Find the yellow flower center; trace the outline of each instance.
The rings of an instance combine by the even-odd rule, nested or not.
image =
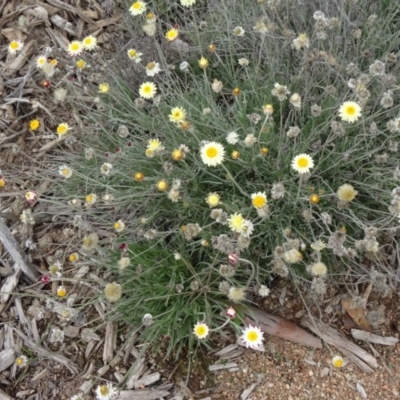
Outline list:
[[[318,204],[320,200],[320,197],[316,194],[312,194],[314,195],[311,195],[309,199],[312,204]]]
[[[266,202],[265,198],[261,196],[256,196],[253,200],[253,204],[256,208],[260,208],[264,206]]]
[[[240,215],[236,215],[231,221],[232,226],[235,228],[241,228],[243,224],[243,217]]]
[[[150,13],[147,14],[147,19],[153,19],[154,18],[154,14],[150,12]]]
[[[149,70],[153,70],[155,68],[156,64],[153,62],[151,62],[147,64],[147,69]]]
[[[215,147],[211,147],[207,149],[206,152],[207,157],[212,158],[216,157],[218,153],[218,151]]]
[[[334,361],[334,365],[337,369],[338,368],[342,367],[343,363],[342,359],[338,359]]]
[[[134,177],[136,181],[142,181],[144,178],[144,174],[140,172],[136,173],[135,173]]]
[[[258,336],[257,332],[253,331],[249,331],[247,335],[247,339],[251,342],[253,342],[257,341],[258,337]]]
[[[86,195],[86,202],[91,203],[93,200],[93,196],[92,195],[88,195],[87,197]]]
[[[68,128],[64,125],[61,125],[57,127],[57,133],[61,135],[65,133],[66,133],[67,129]]]
[[[206,329],[203,325],[199,325],[201,326],[196,327],[196,332],[198,336],[202,336],[206,333]]]
[[[172,156],[173,160],[178,161],[179,161],[183,158],[184,154],[182,150],[178,149],[177,149],[172,152]]]
[[[133,9],[137,10],[141,8],[141,2],[135,2],[132,6]]]
[[[78,43],[74,43],[73,45],[72,43],[71,49],[74,51],[76,51],[80,49],[80,47]]]
[[[85,45],[89,45],[92,44],[93,41],[92,38],[89,37],[84,40]]]
[[[166,190],[168,186],[167,182],[163,181],[159,181],[157,184],[157,189],[160,191],[164,191]]]
[[[114,225],[114,228],[117,230],[121,228],[121,224],[118,222],[117,221]]]
[[[14,41],[10,43],[10,47],[14,50],[18,49],[19,45],[18,42]]]
[[[19,357],[16,361],[17,365],[22,365],[23,364],[23,360],[22,357]]]
[[[69,173],[69,169],[65,168],[62,170],[62,174],[64,175],[68,175]]]
[[[260,153],[263,155],[266,155],[268,152],[269,151],[268,148],[264,147],[260,149]]]
[[[147,94],[150,94],[152,91],[152,87],[148,85],[143,87],[143,91]]]
[[[52,275],[56,274],[59,270],[58,266],[56,265],[52,265],[49,270],[49,271]]]
[[[99,393],[100,391],[101,395],[105,396],[109,394],[109,390],[107,386],[105,385],[101,385],[100,388]]]
[[[66,290],[63,288],[61,288],[57,290],[57,295],[60,297],[64,297],[66,294]]]
[[[298,161],[298,166],[302,168],[304,168],[308,166],[308,161],[307,159],[303,157],[304,158],[299,158]]]
[[[130,57],[135,57],[137,53],[137,51],[133,49],[132,48],[129,52]]]
[[[350,115],[354,115],[356,112],[356,110],[354,106],[348,106],[346,109],[346,114]]]
[[[85,61],[81,60],[80,59],[77,63],[77,67],[81,69],[85,67],[86,64]]]
[[[178,110],[173,113],[173,117],[176,119],[181,119],[182,117],[182,112]]]
[[[235,36],[236,35],[239,35],[241,33],[241,29],[240,28],[236,28],[234,31]]]
[[[218,205],[219,204],[219,200],[220,200],[219,196],[215,194],[213,194],[208,197],[208,201],[209,205],[214,206]]]
[[[74,262],[76,262],[79,258],[78,254],[76,253],[72,253],[69,257],[69,261]]]

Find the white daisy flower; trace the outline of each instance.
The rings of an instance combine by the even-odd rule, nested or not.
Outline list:
[[[99,385],[96,389],[96,396],[97,400],[109,400],[114,399],[118,395],[118,391],[117,390],[112,384],[108,383],[107,384]]]
[[[245,328],[242,332],[243,333],[241,337],[241,338],[247,348],[257,348],[262,345],[263,339],[263,332],[257,327],[249,325],[249,326]]]

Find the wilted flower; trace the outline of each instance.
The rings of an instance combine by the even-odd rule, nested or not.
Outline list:
[[[122,294],[122,289],[121,285],[115,282],[111,282],[113,283],[107,283],[104,289],[104,293],[108,301],[113,302],[114,302],[120,299]]]
[[[212,86],[211,86],[213,91],[216,93],[218,93],[222,90],[223,86],[222,82],[216,79],[214,79]]]
[[[272,89],[271,93],[278,98],[279,101],[282,101],[287,99],[287,95],[291,94],[290,93],[290,92],[287,87],[287,86],[280,85],[279,83],[275,83],[274,85],[274,89]]]
[[[295,39],[293,41],[293,47],[298,51],[304,48],[308,48],[310,44],[309,38],[308,38],[307,34],[303,33],[302,34],[298,34],[300,35]]]
[[[267,297],[269,294],[270,293],[270,289],[266,286],[264,285],[260,285],[260,287],[258,291],[259,296],[263,297]]]
[[[228,296],[229,300],[234,301],[232,302],[238,303],[244,300],[245,298],[245,291],[243,288],[235,287],[231,287],[229,290]]]
[[[339,200],[346,202],[348,202],[352,201],[356,197],[358,193],[351,184],[343,184],[338,188],[337,193]]]
[[[291,249],[285,252],[284,251],[283,257],[284,261],[290,264],[294,264],[299,262],[302,261],[303,257],[302,253],[300,252],[296,249]]]

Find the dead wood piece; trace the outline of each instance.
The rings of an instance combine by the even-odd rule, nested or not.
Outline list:
[[[7,276],[11,275],[14,271],[14,269],[10,267],[0,267],[0,276],[6,277]]]
[[[186,384],[181,378],[178,382],[178,384],[182,390],[183,393],[185,397],[189,398],[193,398],[193,394]]]
[[[160,380],[160,376],[161,377],[159,372],[158,372],[151,374],[141,378],[133,384],[135,389],[139,388],[143,385],[144,386],[150,386],[150,385],[155,383]]]
[[[163,397],[171,395],[169,391],[152,389],[144,389],[142,390],[125,390],[120,392],[119,397],[120,400],[157,400]]]
[[[210,368],[208,368],[210,372],[215,371],[226,369],[228,369],[238,367],[238,364],[233,362],[231,363],[219,364],[215,364],[208,367]]]
[[[126,385],[127,389],[131,389],[133,388],[135,383],[143,374],[146,368],[145,365],[145,358],[143,357],[139,359],[138,359],[128,371],[126,374],[126,378],[128,378],[127,384]]]
[[[0,400],[14,400],[6,394],[0,389]]]
[[[121,14],[114,17],[107,19],[99,20],[89,27],[89,32],[92,33],[97,30],[105,27],[109,25],[116,24],[122,17],[122,15]]]
[[[53,24],[60,28],[64,30],[73,36],[75,36],[75,32],[74,27],[71,23],[60,16],[61,15],[55,14],[50,19]]]
[[[75,15],[77,15],[90,24],[93,24],[94,22],[93,20],[87,17],[83,11],[77,8],[72,6],[65,2],[60,0],[46,0],[47,2],[57,8],[65,10]]]
[[[257,383],[254,383],[251,385],[243,391],[240,397],[241,400],[246,400],[250,395],[253,391],[257,385]]]
[[[238,345],[236,344],[231,344],[214,354],[217,356],[222,356],[232,351],[237,349],[238,347]]]
[[[59,12],[59,8],[55,7],[54,7],[39,0],[24,0],[25,3],[31,5],[37,5],[38,7],[42,7],[47,11],[48,15],[52,16],[53,15]]]
[[[321,338],[324,342],[337,348],[341,352],[350,360],[353,362],[361,369],[365,372],[370,373],[374,372],[372,368],[377,368],[378,364],[376,359],[360,347],[346,339],[342,333],[332,328],[321,322],[316,318],[310,315],[306,315],[302,320],[302,325],[308,328]]]
[[[351,329],[351,333],[354,338],[358,340],[367,341],[373,343],[392,346],[398,343],[398,339],[394,337],[384,337],[373,334],[369,332],[364,331],[355,329]]]
[[[64,328],[64,332],[66,337],[73,338],[75,338],[79,336],[80,327],[72,326],[72,325]]]
[[[54,45],[58,46],[57,45],[64,50],[67,49],[69,43],[67,39],[59,33],[54,30],[50,28],[46,28],[46,31],[52,40],[54,44]]]
[[[107,364],[113,357],[113,352],[114,352],[116,348],[117,334],[117,323],[109,322],[108,322],[106,326],[105,341],[103,355],[103,360],[104,364]]]
[[[0,288],[0,304],[5,303],[7,302],[11,295],[14,289],[18,283],[19,282],[20,270],[16,268],[15,273],[7,277],[3,284]]]
[[[252,307],[248,307],[243,309],[246,324],[256,325],[265,333],[307,346],[317,348],[322,348],[322,344],[320,340],[309,333],[292,322]]]
[[[4,76],[13,74],[21,69],[29,60],[31,56],[35,51],[37,47],[37,42],[35,41],[30,41],[23,47],[19,55],[9,64],[4,68],[4,73],[3,71]]]
[[[15,263],[15,267],[16,271],[21,270],[32,282],[36,282],[39,277],[39,273],[31,263],[26,259],[25,255],[18,244],[8,228],[4,222],[0,218],[0,239],[4,246],[7,250],[13,259]]]
[[[50,371],[46,368],[44,368],[44,369],[35,375],[31,380],[35,382],[36,381],[38,381],[48,376]]]
[[[74,375],[78,374],[78,370],[75,364],[68,359],[61,355],[53,353],[50,351],[40,346],[23,334],[21,331],[14,328],[14,332],[23,339],[24,343],[28,347],[35,353],[40,357],[52,360],[63,365],[70,370],[70,372]]]
[[[0,372],[4,371],[5,370],[11,365],[12,365],[16,357],[13,349],[7,349],[0,352]]]

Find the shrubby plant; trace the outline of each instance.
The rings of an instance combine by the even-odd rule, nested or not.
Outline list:
[[[398,82],[399,4],[367,0],[306,2],[291,0],[204,2],[183,0],[178,4],[159,2],[126,4],[126,20],[134,41],[128,43],[94,82],[86,65],[98,62],[93,55],[79,52],[79,44],[68,49],[77,56],[77,69],[85,91],[70,85],[75,94],[70,97],[83,126],[70,126],[60,120],[59,136],[69,135],[83,147],[52,168],[56,188],[49,202],[62,200],[87,242],[77,244],[76,255],[113,271],[104,293],[115,309],[114,318],[128,322],[140,331],[143,339],[158,345],[165,343],[177,355],[185,344],[192,346],[228,324],[237,329],[242,321],[241,306],[244,301],[267,295],[271,276],[281,276],[307,288],[309,298],[324,298],[329,287],[346,282],[347,289],[360,282],[372,282],[376,291],[387,296],[397,283],[392,265],[395,258],[400,212],[400,174],[398,149],[400,126]],[[244,342],[259,344],[261,333],[250,327]]]

